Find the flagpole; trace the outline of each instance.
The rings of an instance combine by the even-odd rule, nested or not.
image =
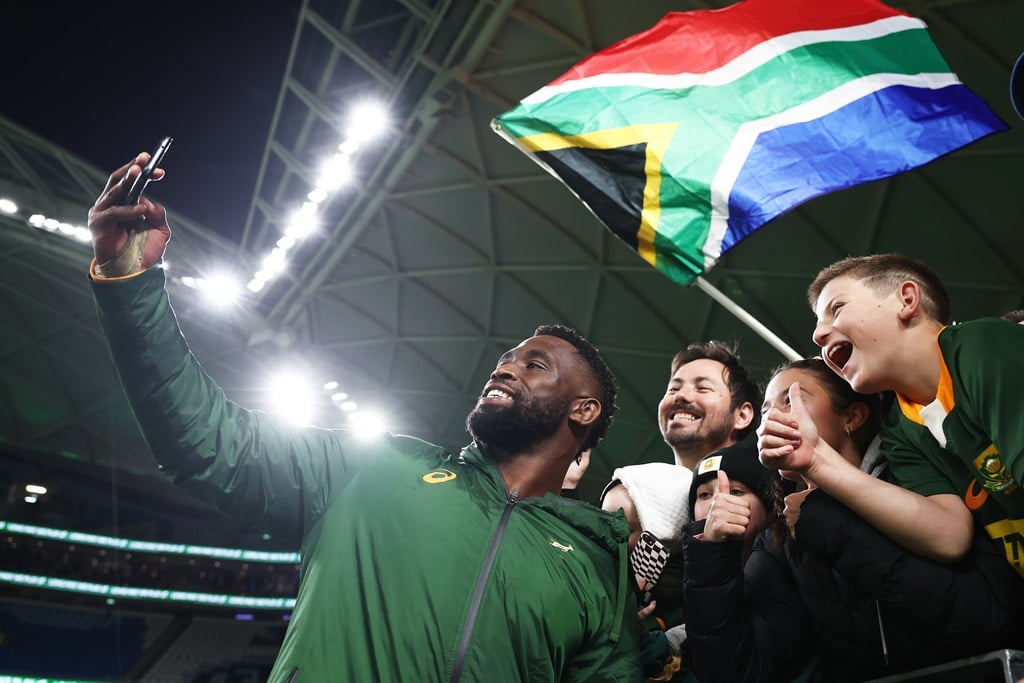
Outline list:
[[[695,284],[717,302],[723,306],[757,333],[771,345],[779,351],[789,360],[799,360],[805,357],[794,350],[758,320],[724,294],[701,276],[696,277]]]

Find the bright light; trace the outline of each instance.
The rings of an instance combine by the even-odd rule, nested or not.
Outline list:
[[[265,284],[266,283],[262,280],[254,278],[255,279],[250,280],[246,287],[252,292],[256,293],[262,290]]]
[[[326,191],[320,188],[318,188],[311,191],[307,194],[307,199],[314,204],[318,204],[324,201],[328,196]]]
[[[317,181],[317,187],[328,192],[336,190],[350,181],[353,177],[353,173],[349,157],[341,154],[335,154],[332,158],[325,162],[320,171],[320,176]]]
[[[276,246],[282,249],[287,250],[291,249],[296,243],[296,240],[292,237],[285,235],[276,242]]]
[[[331,395],[331,400],[339,403],[347,400],[349,396],[346,392],[338,392]]]
[[[255,275],[259,279],[267,280],[283,271],[285,266],[285,258],[286,252],[279,248],[274,248],[263,260],[261,265],[262,269]],[[261,277],[260,273],[269,273],[270,277]]]
[[[0,198],[0,212],[11,214],[16,213],[18,209],[17,205],[12,201],[8,199],[4,198]]]
[[[360,144],[357,140],[348,139],[339,144],[338,149],[342,154],[351,155],[358,151]]]
[[[388,110],[382,104],[375,102],[364,102],[356,107],[352,112],[349,118],[349,127],[347,131],[347,137],[351,140],[361,143],[366,143],[379,137],[390,127]]]
[[[44,215],[38,214],[33,214],[28,218],[28,223],[33,226],[39,228],[43,226],[45,219]]]
[[[358,406],[355,401],[343,401],[339,406],[342,411],[348,412],[352,412],[356,410]]]
[[[23,500],[27,503],[33,504],[37,502],[38,498],[34,495],[26,495]]]
[[[209,277],[198,282],[202,283],[198,288],[202,293],[204,302],[214,308],[221,309],[228,307],[236,301],[241,292],[241,287],[233,277],[223,273],[214,273]]]
[[[324,383],[323,387],[325,391],[331,391],[335,389],[339,386],[337,381],[329,381]]]
[[[348,418],[351,430],[359,436],[365,438],[372,438],[377,436],[386,431],[386,426],[384,420],[379,414],[365,411],[351,413]]]
[[[44,495],[49,491],[45,486],[34,484],[27,484],[25,487],[26,492],[30,494]]]
[[[80,226],[75,226],[73,232],[73,237],[78,240],[84,243],[91,242],[92,236],[89,230],[85,228]]]
[[[285,371],[272,378],[268,390],[269,396],[270,412],[297,424],[309,424],[314,413],[314,400],[318,394],[315,383],[310,381],[305,377],[293,371]]]
[[[317,225],[316,217],[314,213],[304,210],[300,210],[292,214],[288,226],[285,231],[285,235],[293,239],[300,239],[309,235],[316,229]]]

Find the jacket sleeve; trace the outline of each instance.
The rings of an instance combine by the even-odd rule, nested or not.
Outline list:
[[[976,532],[967,558],[955,564],[941,564],[907,551],[823,491],[815,490],[804,501],[795,528],[797,541],[809,552],[820,557],[845,578],[879,602],[881,610],[899,611],[903,618],[918,621],[920,630],[940,642],[958,646],[968,642],[984,643],[1010,632],[1024,611],[1024,583],[984,534]]]
[[[741,571],[742,542],[704,542],[686,532],[683,542],[686,571],[684,583],[688,662],[700,680],[707,683],[788,680],[798,675],[815,651],[813,637],[794,580],[782,553],[761,548],[753,551]]]
[[[152,268],[138,276],[121,281],[92,283],[101,322],[123,388],[144,436],[161,469],[173,480],[209,499],[226,512],[283,537],[298,540],[325,507],[332,487],[343,486],[361,457],[349,447],[342,431],[292,427],[264,414],[242,408],[226,398],[222,390],[209,378],[191,353],[179,329],[166,294],[162,269]]]

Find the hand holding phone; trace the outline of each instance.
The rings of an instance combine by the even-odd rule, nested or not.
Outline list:
[[[135,180],[122,201],[123,205],[132,205],[137,204],[150,181],[153,173],[159,166],[169,147],[173,141],[173,137],[165,137],[159,144],[153,152],[149,161]]]

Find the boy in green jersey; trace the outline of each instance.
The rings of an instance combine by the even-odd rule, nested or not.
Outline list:
[[[1019,377],[1024,376],[1024,327],[991,317],[961,324],[952,323],[949,296],[936,274],[923,263],[894,253],[842,259],[821,271],[808,289],[809,301],[818,319],[813,336],[827,365],[860,393],[895,391],[896,401],[883,426],[882,449],[898,487],[858,475],[852,467],[845,467],[819,438],[813,422],[799,409],[799,387],[791,387],[794,411],[767,415],[760,436],[761,458],[769,465],[797,472],[835,497],[910,550],[945,562],[960,559],[968,548],[975,521],[1002,547],[1009,562],[1024,576],[1024,496],[1019,485],[1024,479],[1024,420],[1020,419]]]

